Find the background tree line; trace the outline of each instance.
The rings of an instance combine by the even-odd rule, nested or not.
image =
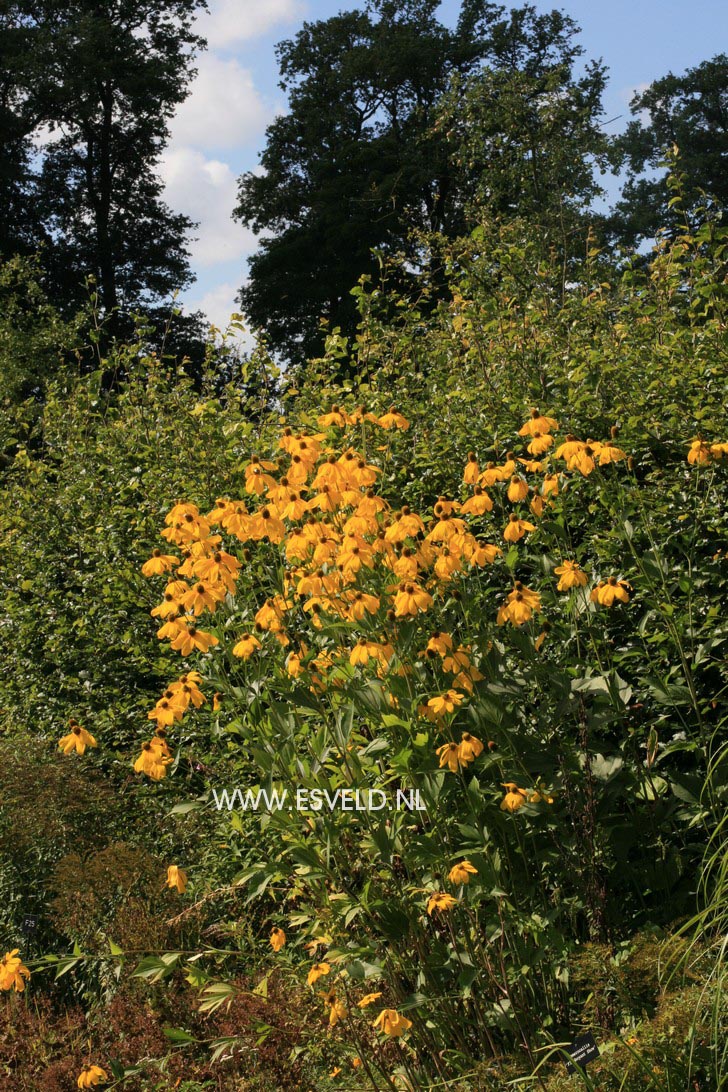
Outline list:
[[[702,203],[720,212],[728,195],[724,162],[728,146],[728,57],[723,53],[679,76],[668,74],[632,99],[633,119],[617,137],[607,133],[602,102],[608,71],[600,59],[584,62],[577,23],[559,11],[539,12],[531,3],[510,9],[487,0],[464,0],[454,29],[437,20],[437,0],[371,0],[362,7],[309,23],[276,50],[289,110],[269,125],[261,160],[264,171],[241,176],[235,218],[262,236],[240,297],[243,310],[281,362],[299,365],[323,351],[325,333],[336,327],[349,337],[358,323],[352,288],[362,275],[376,276],[380,260],[396,256],[400,285],[416,280],[425,252],[424,235],[458,238],[483,220],[529,219],[564,267],[583,256],[589,230],[616,248],[635,248],[662,229],[674,230]],[[195,225],[166,206],[158,166],[174,111],[189,93],[196,55],[206,46],[193,25],[206,0],[71,0],[0,0],[0,257],[39,255],[38,279],[49,302],[66,322],[87,302],[91,277],[106,338],[129,336],[133,313],[145,315],[158,344],[165,333],[167,350],[201,360],[202,316],[177,317],[171,331],[165,326],[171,295],[193,282],[187,243]],[[679,149],[684,201],[664,215],[665,173],[650,177],[673,145]],[[595,211],[603,173],[618,168],[627,171],[621,196],[609,213]],[[15,275],[2,288],[10,312],[24,311]]]

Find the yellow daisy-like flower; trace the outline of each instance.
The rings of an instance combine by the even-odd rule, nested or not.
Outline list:
[[[171,889],[176,889],[180,894],[184,893],[188,882],[188,878],[186,872],[175,864],[168,866],[166,884]]]
[[[478,480],[480,473],[476,455],[472,451],[468,453],[468,461],[467,461],[463,476],[463,481],[467,484],[474,484]]]
[[[312,985],[322,977],[330,974],[331,968],[329,963],[321,962],[313,965],[313,967],[308,971],[307,980],[308,985]]]
[[[390,1038],[395,1038],[400,1037],[412,1026],[412,1022],[397,1011],[393,1009],[383,1009],[373,1023],[373,1027],[385,1035]]]
[[[409,429],[409,421],[402,415],[397,413],[392,406],[389,412],[378,418],[378,422],[379,426],[386,430],[394,428],[405,430]]]
[[[107,1074],[103,1068],[94,1064],[86,1064],[83,1068],[77,1079],[77,1087],[80,1089],[95,1087],[109,1079]]]
[[[432,597],[418,585],[413,583],[402,583],[394,599],[394,610],[397,617],[415,616],[421,611],[428,609],[433,603]]]
[[[161,780],[166,776],[167,768],[173,761],[173,757],[165,752],[165,741],[160,737],[143,744],[141,753],[134,763],[134,772],[143,773],[155,780]]]
[[[557,587],[557,591],[567,591],[573,588],[585,586],[587,582],[587,576],[581,569],[577,562],[566,560],[559,566],[554,569],[554,573],[560,577]]]
[[[261,648],[261,642],[252,634],[246,632],[235,645],[232,650],[232,654],[240,659],[247,660],[252,656],[256,649]]]
[[[595,452],[598,456],[598,462],[600,466],[608,465],[613,462],[623,460],[627,458],[626,452],[616,446],[611,439],[602,443],[593,445]]]
[[[536,430],[532,435],[532,440],[527,446],[527,452],[533,456],[537,457],[545,453],[553,444],[553,437],[547,433],[542,433]]]
[[[318,417],[318,424],[320,428],[327,429],[334,426],[339,427],[344,427],[347,423],[347,418],[341,411],[338,405],[333,405],[329,412]]]
[[[69,754],[75,750],[78,754],[83,755],[87,746],[95,749],[98,745],[96,740],[87,730],[82,727],[71,717],[69,721],[70,732],[59,740],[59,747],[65,754]]]
[[[539,408],[532,408],[530,412],[530,419],[519,430],[519,436],[534,436],[538,433],[546,434],[552,431],[558,429],[558,422],[553,418],[541,414]]]
[[[435,892],[429,898],[426,909],[430,917],[435,911],[442,912],[448,911],[457,904],[457,900],[452,896],[443,892]]]
[[[497,624],[500,625],[507,621],[511,622],[514,626],[519,626],[529,621],[534,611],[534,605],[521,590],[514,593],[510,593],[507,602],[500,607],[497,616]]]
[[[320,994],[329,1008],[329,1023],[330,1027],[334,1027],[342,1020],[346,1018],[348,1014],[348,1010],[344,1002],[337,997],[333,989],[324,994]]]
[[[475,485],[474,489],[473,496],[463,504],[461,511],[462,515],[468,515],[481,516],[487,512],[493,511],[493,501],[485,490],[479,485]]]
[[[431,636],[426,647],[425,653],[436,653],[444,657],[448,651],[452,650],[453,646],[452,638],[449,634],[439,631],[435,631]]]
[[[477,870],[468,860],[463,860],[452,867],[448,874],[448,879],[451,884],[468,884],[470,881],[470,875],[477,875]]]
[[[162,574],[176,568],[180,563],[180,559],[173,555],[164,555],[159,549],[155,549],[150,559],[142,565],[141,572],[145,577],[149,577]]]
[[[529,521],[521,519],[514,513],[512,513],[504,529],[503,534],[505,541],[514,543],[523,538],[526,533],[536,530],[536,526]]]
[[[437,749],[436,753],[439,759],[439,764],[440,768],[448,767],[452,772],[456,772],[460,769],[461,761],[460,750],[458,744],[451,742],[443,745]]]
[[[500,805],[500,809],[512,813],[516,811],[527,802],[527,796],[525,791],[519,788],[516,783],[510,782],[508,783],[502,783],[504,787],[507,791]]]
[[[426,703],[436,716],[440,716],[454,712],[464,699],[464,695],[451,689],[442,694],[431,699]]]
[[[193,624],[189,624],[178,632],[177,636],[171,642],[172,649],[179,652],[184,656],[189,656],[192,651],[196,650],[205,653],[212,647],[218,644],[218,638],[212,634],[200,630]]]
[[[460,762],[463,766],[472,761],[480,755],[484,748],[482,741],[468,732],[463,732],[458,749]]]
[[[629,597],[628,590],[631,590],[629,583],[623,580],[619,580],[611,576],[608,580],[599,582],[592,591],[590,597],[591,601],[610,608],[616,600],[625,603],[629,603]]]
[[[277,952],[282,949],[286,942],[286,934],[280,927],[272,927],[270,935],[269,942],[274,951]]]
[[[711,458],[711,450],[709,445],[705,443],[700,436],[691,443],[687,458],[688,463],[695,465],[703,465],[709,462]]]
[[[19,955],[19,948],[6,952],[0,963],[0,990],[13,990],[17,992],[23,992],[25,988],[25,980],[30,979],[30,971],[23,963]]]
[[[382,991],[365,994],[357,1004],[359,1008],[363,1009],[373,1004],[382,996]]]
[[[349,663],[353,666],[364,666],[368,663],[369,659],[375,659],[379,658],[381,651],[380,645],[376,642],[370,641],[365,637],[361,637],[350,653],[349,658]]]

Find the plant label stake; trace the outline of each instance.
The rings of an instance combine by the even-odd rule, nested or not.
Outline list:
[[[34,914],[29,915],[25,915],[22,921],[21,930],[24,935],[29,936],[37,930],[38,924],[38,917]]]
[[[568,1072],[572,1073],[576,1072],[576,1067],[575,1063],[583,1067],[590,1061],[600,1056],[600,1054],[597,1044],[592,1033],[589,1032],[576,1038],[566,1049],[572,1060],[565,1060],[565,1064]]]

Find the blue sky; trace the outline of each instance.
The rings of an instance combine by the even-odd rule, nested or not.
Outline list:
[[[202,310],[217,326],[224,326],[234,306],[234,297],[247,274],[247,258],[255,249],[255,237],[230,218],[235,201],[237,175],[255,168],[264,143],[266,126],[287,104],[280,90],[274,48],[279,40],[293,36],[304,20],[319,19],[364,5],[343,0],[208,0],[210,11],[199,19],[199,31],[208,38],[208,50],[197,60],[198,75],[172,124],[172,137],[161,164],[168,204],[199,222],[196,241],[192,245],[192,265],[198,281],[181,298],[186,308]],[[728,0],[571,0],[559,5],[536,0],[537,9],[544,12],[558,6],[582,27],[580,39],[586,58],[601,57],[609,68],[609,82],[605,99],[605,121],[621,115],[607,130],[618,132],[629,118],[628,104],[634,89],[671,71],[678,73],[728,48]],[[438,13],[443,22],[454,25],[460,6],[459,0],[443,0]]]

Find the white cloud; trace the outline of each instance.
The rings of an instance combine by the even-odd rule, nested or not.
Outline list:
[[[235,298],[242,285],[229,282],[222,282],[197,297],[191,294],[185,301],[185,310],[189,312],[201,311],[210,323],[217,327],[220,332],[226,335],[228,342],[233,344],[241,351],[251,351],[255,346],[255,337],[248,327],[228,331],[228,325],[234,312],[240,314],[240,307]]]
[[[301,0],[210,0],[209,12],[199,15],[196,30],[206,38],[210,49],[229,49],[239,43],[264,34],[274,26],[281,23],[289,23],[301,18],[304,12],[304,6]]]
[[[650,82],[642,82],[620,90],[619,94],[620,98],[625,102],[629,104],[635,95],[641,94],[650,87]]]
[[[198,150],[188,147],[168,148],[160,159],[160,172],[165,184],[165,201],[176,211],[186,214],[199,224],[195,233],[199,238],[191,244],[192,266],[205,267],[224,261],[240,259],[256,248],[256,236],[230,217],[237,200],[237,188],[235,176],[227,163],[214,159],[208,159]]]
[[[186,303],[186,308],[191,311],[198,310],[202,311],[210,321],[221,330],[225,330],[233,313],[240,313],[240,308],[235,299],[241,285],[230,282],[224,282],[212,288],[199,297],[190,298]]]
[[[265,104],[255,86],[250,71],[244,68],[234,59],[224,59],[212,54],[202,54],[197,63],[198,72],[191,86],[189,96],[179,107],[171,124],[172,144],[189,145],[209,150],[220,148],[238,148],[260,137],[274,112]]]
[[[629,106],[635,96],[643,94],[651,85],[649,82],[642,82],[623,89],[619,92],[620,97],[625,104]],[[650,120],[650,114],[648,110],[641,110],[635,116],[643,126],[649,125]],[[631,116],[628,116],[628,120],[632,120]]]

